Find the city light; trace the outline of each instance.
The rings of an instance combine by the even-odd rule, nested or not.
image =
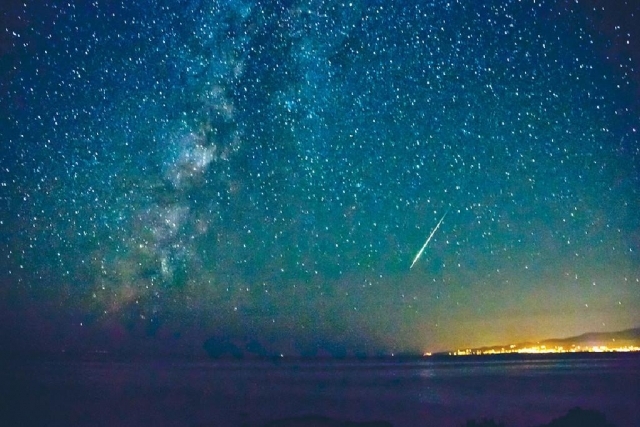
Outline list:
[[[523,347],[519,347],[515,345],[511,345],[507,347],[484,349],[460,349],[447,353],[452,356],[490,355],[505,354],[541,354],[574,353],[600,353],[623,352],[635,352],[640,351],[640,347],[633,345],[610,347],[606,345],[595,345],[591,346],[587,345],[554,346],[540,345],[531,345]],[[425,356],[430,355],[430,353],[425,353]]]

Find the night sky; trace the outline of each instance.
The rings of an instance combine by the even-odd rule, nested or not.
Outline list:
[[[381,354],[430,351],[623,329],[640,324],[640,14],[633,2],[579,1],[260,1],[80,1],[24,2],[3,2],[0,41],[0,342],[6,351],[92,351],[202,354],[204,343],[228,343],[271,354]],[[413,259],[444,216],[413,268]]]

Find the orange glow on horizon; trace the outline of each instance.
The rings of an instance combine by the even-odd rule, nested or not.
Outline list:
[[[623,352],[636,352],[640,351],[640,346],[631,345],[623,346],[610,347],[606,345],[582,346],[578,345],[562,346],[557,346],[535,345],[518,348],[515,344],[505,347],[486,349],[459,349],[452,352],[448,352],[448,355],[453,356],[487,355],[508,354],[550,354],[573,353],[600,353]],[[433,354],[427,352],[422,356],[430,356]]]

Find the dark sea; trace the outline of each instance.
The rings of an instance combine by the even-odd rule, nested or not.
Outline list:
[[[37,426],[260,426],[272,420],[312,414],[353,421],[387,420],[397,427],[460,426],[470,419],[491,418],[513,427],[545,424],[576,406],[600,411],[616,426],[640,426],[640,354],[591,354],[579,355],[521,357],[444,358],[320,361],[285,360],[281,361],[112,361],[3,361],[0,373],[0,425]]]

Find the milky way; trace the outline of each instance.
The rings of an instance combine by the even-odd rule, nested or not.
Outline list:
[[[638,41],[622,21],[610,31],[583,6],[536,2],[375,2],[267,2],[203,0],[109,5],[49,4],[38,11],[18,3],[3,32],[2,139],[2,256],[5,335],[15,342],[40,330],[42,346],[78,346],[116,343],[168,342],[197,347],[210,335],[251,339],[273,352],[307,352],[338,347],[360,352],[415,351],[635,327],[640,299],[640,156],[638,136]],[[417,263],[409,270],[415,252],[445,212],[450,212]]]

